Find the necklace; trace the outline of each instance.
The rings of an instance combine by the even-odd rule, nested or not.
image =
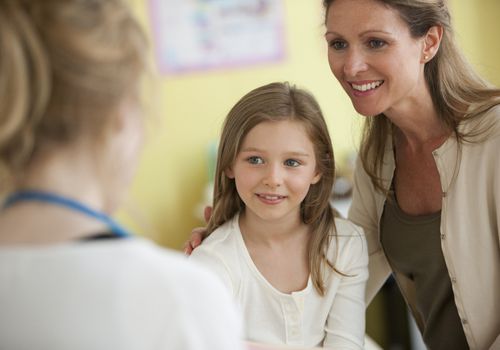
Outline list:
[[[54,193],[36,190],[22,190],[13,193],[6,198],[3,207],[4,209],[10,207],[15,204],[21,202],[30,202],[34,201],[39,202],[43,202],[67,208],[74,211],[81,213],[105,224],[112,232],[115,235],[122,238],[130,237],[131,234],[108,215],[103,212],[95,210],[76,200],[63,196]]]

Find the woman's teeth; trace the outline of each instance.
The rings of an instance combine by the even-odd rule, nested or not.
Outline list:
[[[364,92],[370,90],[374,89],[380,86],[383,82],[384,81],[377,81],[375,82],[364,84],[359,85],[354,83],[351,83],[352,88],[355,90]]]

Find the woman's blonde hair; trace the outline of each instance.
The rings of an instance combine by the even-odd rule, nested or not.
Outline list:
[[[233,166],[245,137],[255,126],[263,122],[274,122],[287,120],[302,123],[314,147],[317,169],[322,175],[318,183],[311,186],[307,195],[301,204],[301,220],[311,227],[311,234],[308,253],[313,284],[320,294],[324,294],[325,288],[321,273],[325,263],[333,269],[333,264],[326,259],[326,250],[330,242],[330,238],[335,233],[334,212],[330,206],[329,201],[333,186],[335,174],[335,166],[332,146],[326,123],[318,104],[311,94],[288,83],[272,83],[253,90],[241,98],[230,111],[225,120],[223,127],[218,152],[214,188],[213,212],[207,228],[208,235],[235,215],[244,210],[245,206],[238,194],[234,179],[227,178],[225,171]]]
[[[459,132],[458,127],[460,123],[479,117],[486,111],[499,104],[500,90],[492,86],[476,73],[459,48],[455,40],[449,11],[445,0],[375,0],[397,11],[400,16],[407,25],[413,38],[421,38],[434,26],[439,26],[443,28],[443,35],[440,47],[435,56],[424,66],[424,76],[430,91],[432,100],[440,118],[456,136],[459,142],[471,141],[476,137],[487,131],[486,127],[474,129],[466,134]],[[360,151],[360,157],[364,168],[371,178],[374,185],[379,191],[387,192],[380,177],[387,140],[393,131],[394,125],[382,114],[374,118],[367,118],[364,125]],[[336,0],[324,0],[323,4],[327,13],[330,6]]]
[[[84,134],[101,136],[110,125],[109,117],[127,95],[134,93],[138,86],[139,78],[145,67],[146,38],[142,30],[122,0],[49,0],[43,1],[5,0],[0,2],[0,136],[0,179],[3,187],[26,167],[37,151],[50,145],[57,147],[63,146]]]

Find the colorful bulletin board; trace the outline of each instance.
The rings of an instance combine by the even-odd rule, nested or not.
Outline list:
[[[282,0],[150,0],[150,11],[153,28],[157,61],[160,72],[166,74],[176,74],[185,72],[250,65],[259,63],[280,61],[285,55],[284,30],[284,6]]]

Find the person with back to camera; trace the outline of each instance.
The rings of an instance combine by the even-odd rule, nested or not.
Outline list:
[[[0,349],[121,349],[241,349],[240,322],[229,294],[216,277],[185,260],[183,256],[162,249],[144,239],[132,237],[108,216],[116,209],[136,167],[143,136],[143,123],[139,102],[139,81],[144,72],[147,47],[144,34],[124,3],[119,0],[62,0],[40,1],[7,0],[0,2],[0,153],[1,190],[7,196],[0,214]]]
[[[367,236],[370,256],[366,300],[370,302],[389,275],[393,274],[429,349],[500,349],[500,207],[500,158],[497,153],[500,146],[500,90],[492,86],[475,73],[456,44],[447,4],[442,0],[324,0],[328,56],[331,69],[359,113],[367,117],[354,178],[354,189],[349,219],[363,228]],[[201,234],[196,230],[187,249],[187,253],[200,242]]]
[[[245,338],[251,342],[309,347],[322,346],[337,349],[363,349],[365,313],[364,298],[368,258],[363,230],[346,220],[338,218],[329,201],[334,179],[335,167],[332,147],[326,124],[319,106],[312,95],[287,83],[273,83],[255,89],[242,97],[229,113],[224,123],[218,151],[215,179],[213,210],[207,229],[208,237],[192,254],[191,258],[214,270],[224,282],[242,309],[245,327]]]

